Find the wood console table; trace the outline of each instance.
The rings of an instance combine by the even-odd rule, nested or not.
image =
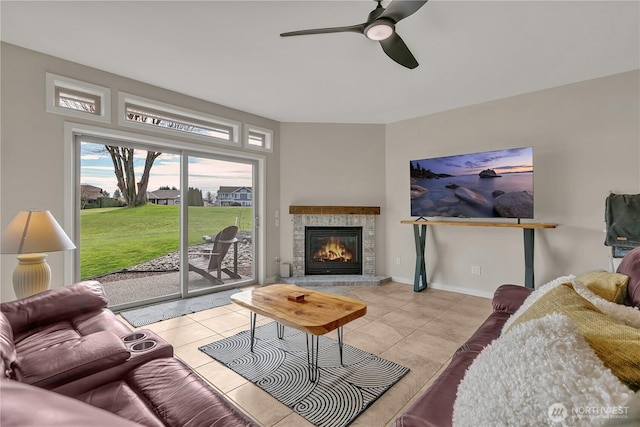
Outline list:
[[[557,224],[529,223],[509,223],[487,222],[452,221],[402,220],[401,224],[412,224],[414,228],[414,235],[416,250],[416,262],[414,282],[414,291],[418,292],[427,288],[426,262],[425,253],[427,226],[460,226],[483,227],[495,227],[518,228],[523,229],[524,235],[525,279],[525,286],[528,288],[534,288],[534,233],[535,229],[546,228],[556,228]]]

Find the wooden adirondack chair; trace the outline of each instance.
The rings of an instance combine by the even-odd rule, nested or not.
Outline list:
[[[221,273],[224,272],[231,278],[236,279],[242,278],[237,272],[237,246],[238,242],[236,235],[238,230],[238,226],[229,226],[224,229],[214,237],[212,246],[210,252],[195,253],[191,255],[199,255],[208,260],[207,266],[199,266],[190,261],[189,264],[189,271],[193,271],[201,275],[215,285],[219,285],[224,283],[221,277]],[[222,267],[222,263],[232,245],[234,246],[234,253],[233,270]],[[217,272],[215,276],[211,274],[213,271]]]

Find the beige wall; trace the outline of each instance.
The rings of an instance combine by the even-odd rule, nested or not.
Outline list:
[[[71,219],[64,216],[69,210],[64,201],[65,175],[65,142],[64,130],[65,122],[83,123],[88,125],[131,132],[131,128],[122,128],[117,125],[117,95],[121,91],[213,115],[227,118],[274,130],[274,153],[266,156],[266,182],[279,182],[279,123],[260,117],[166,90],[157,87],[3,43],[1,47],[1,115],[0,225],[3,229],[18,211],[34,208],[48,209],[61,224],[69,223]],[[112,97],[112,124],[105,124],[45,112],[45,72],[52,73],[110,88]],[[266,259],[272,259],[280,253],[278,231],[274,224],[274,214],[279,206],[279,190],[277,185],[269,185],[266,190],[266,219],[262,219],[266,227]],[[14,299],[11,276],[17,262],[14,255],[2,255],[0,266],[0,299],[4,301]],[[48,258],[52,271],[52,287],[59,287],[72,280],[69,269],[63,274],[64,267],[69,264],[69,254],[51,253]],[[266,264],[266,277],[274,275],[272,264]],[[241,152],[243,150],[224,147],[228,150]],[[172,139],[163,134],[163,139]]]
[[[310,204],[380,205],[383,212],[378,222],[376,274],[390,275],[396,281],[413,284],[415,252],[412,227],[399,222],[409,218],[409,160],[523,146],[534,146],[535,222],[558,223],[557,229],[535,231],[535,284],[540,285],[558,276],[599,268],[611,268],[610,249],[604,246],[604,200],[609,192],[640,193],[640,95],[639,73],[635,71],[390,124],[385,126],[285,123],[281,125],[281,256],[284,263],[292,259],[292,226],[287,206]],[[427,276],[433,287],[488,296],[502,283],[522,284],[524,280],[523,232],[518,229],[453,227],[430,229],[427,243]],[[481,266],[481,275],[471,275],[471,266]]]
[[[289,205],[379,205],[383,211],[377,222],[377,274],[391,275],[395,281],[413,283],[415,253],[411,226],[399,224],[409,218],[408,163],[412,159],[533,145],[535,161],[535,221],[559,223],[558,229],[537,231],[535,257],[536,285],[561,275],[608,267],[610,250],[603,245],[603,203],[608,192],[640,193],[640,73],[636,71],[547,90],[386,125],[278,123],[266,119],[2,43],[2,101],[0,165],[0,225],[3,229],[19,209],[48,208],[64,224],[66,208],[61,192],[64,187],[64,121],[84,122],[45,112],[45,71],[112,88],[114,118],[118,90],[276,130],[274,154],[267,156],[266,220],[266,266],[268,278],[276,271],[274,260],[279,255],[285,263],[292,260],[292,228]],[[500,283],[523,283],[524,272],[522,231],[512,229],[446,227],[428,233],[428,275],[433,286],[488,296]],[[14,255],[1,255],[1,300],[14,299],[10,276],[16,263]],[[63,285],[64,258],[59,252],[48,257],[53,271],[53,287]],[[471,266],[481,266],[482,275],[471,275]],[[117,125],[88,124],[118,129]],[[280,217],[276,227],[276,211]]]
[[[280,237],[281,257],[283,262],[291,262],[293,251],[293,231],[292,216],[288,214],[290,205],[335,205],[358,206],[381,206],[381,215],[376,220],[376,274],[383,274],[385,269],[385,260],[386,247],[384,239],[385,231],[385,170],[384,125],[331,124],[283,123],[281,127],[281,144],[280,207],[282,219]]]
[[[415,257],[412,226],[399,224],[401,220],[409,219],[409,160],[524,146],[534,146],[534,164],[535,222],[559,223],[558,229],[537,231],[535,238],[535,283],[541,285],[557,276],[610,266],[610,249],[604,246],[604,203],[608,192],[640,193],[640,148],[639,71],[634,71],[400,122],[388,125],[386,131],[386,238],[387,256],[385,272],[398,281],[413,283]],[[500,228],[432,227],[427,235],[427,275],[433,286],[488,296],[502,283],[524,283],[523,237],[521,230]],[[471,266],[481,266],[481,276],[471,274]],[[400,257],[402,264],[396,265],[396,257]]]

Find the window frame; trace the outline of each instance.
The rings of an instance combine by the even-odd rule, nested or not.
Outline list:
[[[118,96],[118,125],[126,127],[155,132],[175,137],[177,136],[195,141],[210,143],[221,145],[240,147],[239,135],[242,128],[241,122],[204,113],[154,100],[119,91]],[[197,124],[214,127],[228,128],[230,131],[230,139],[226,139],[203,135],[182,130],[159,126],[125,119],[129,105],[143,110],[148,109],[152,113],[161,113],[171,116],[176,116],[176,122],[181,123],[180,119],[192,120]]]
[[[47,72],[45,75],[46,84],[45,109],[47,112],[57,114],[85,119],[106,123],[111,123],[111,91],[109,88],[62,76]],[[64,107],[58,105],[59,93],[63,88],[78,95],[83,95],[91,99],[97,99],[97,111],[94,113],[76,109]]]
[[[273,130],[249,124],[245,124],[244,145],[246,149],[259,151],[273,153]],[[251,138],[252,134],[256,134],[263,137],[262,142],[263,140],[263,145],[258,145],[250,143]]]

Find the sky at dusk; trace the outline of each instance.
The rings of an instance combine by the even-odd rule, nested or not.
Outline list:
[[[215,195],[220,186],[252,186],[252,167],[248,164],[196,157],[189,157],[189,181],[188,186],[200,189],[205,197],[208,191]],[[101,188],[112,196],[117,188],[117,183],[111,158],[102,145],[87,143],[81,143],[81,184],[88,184]],[[180,156],[173,154],[163,154],[156,159],[152,168],[148,189],[152,191],[164,186],[174,187],[180,190]],[[140,179],[144,166],[146,151],[136,149],[135,154],[136,159],[135,164],[136,182]]]
[[[533,151],[532,147],[522,147],[518,148],[443,157],[411,161],[414,167],[418,164],[422,166],[425,170],[430,170],[434,173],[441,174],[447,174],[457,176],[477,174],[485,169],[493,169],[496,173],[501,174],[517,172],[533,172]]]

